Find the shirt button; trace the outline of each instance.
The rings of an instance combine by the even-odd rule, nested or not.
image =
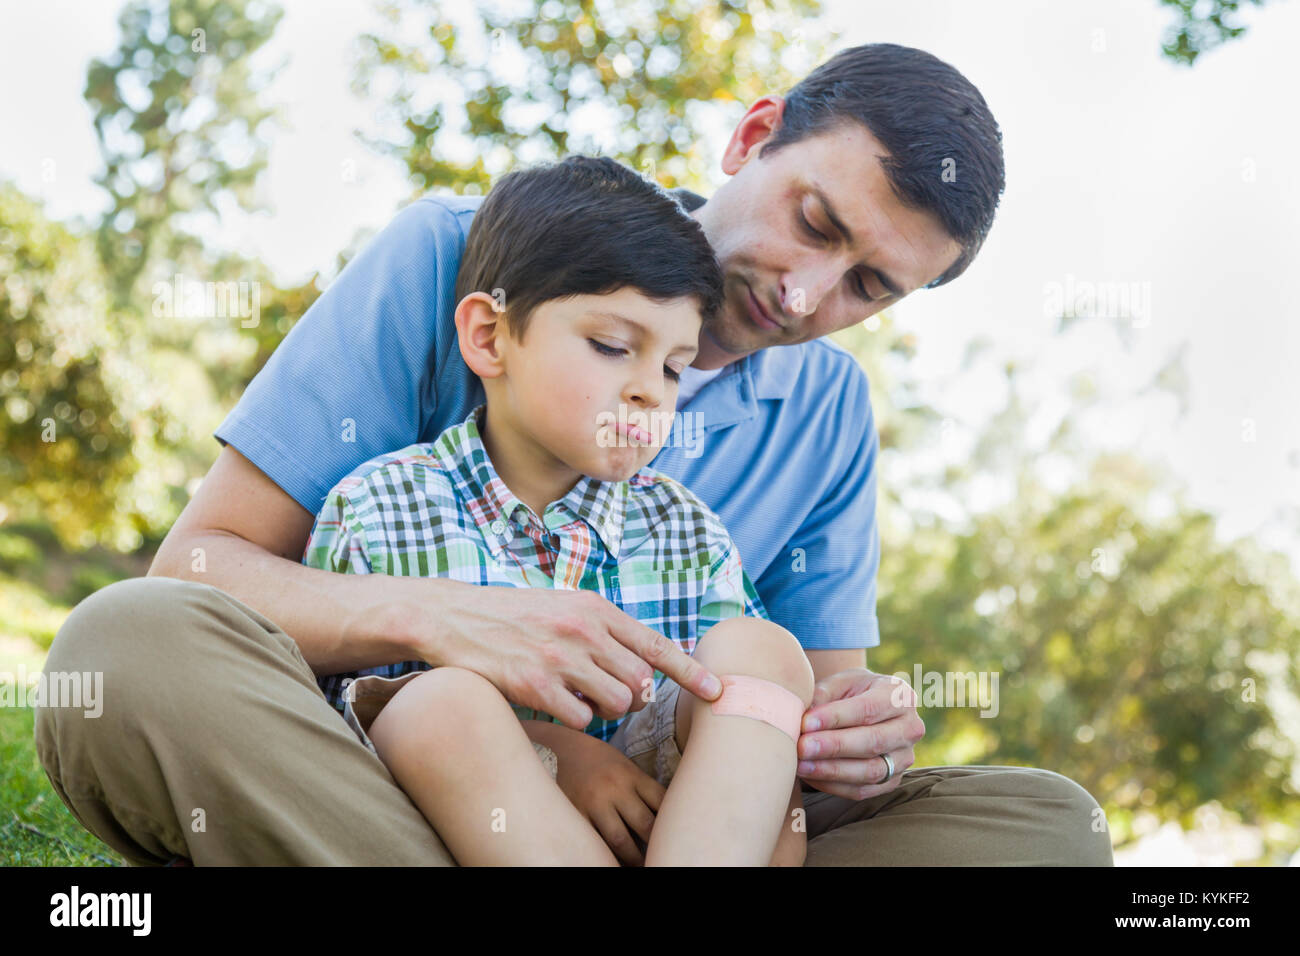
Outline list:
[[[496,519],[491,524],[491,530],[494,534],[501,535],[505,529],[505,523],[500,519]]]

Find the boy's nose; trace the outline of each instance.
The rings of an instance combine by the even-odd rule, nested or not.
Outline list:
[[[660,405],[663,399],[664,391],[662,371],[658,379],[648,376],[640,376],[633,380],[628,382],[624,392],[624,399],[628,404],[647,409],[652,409]]]

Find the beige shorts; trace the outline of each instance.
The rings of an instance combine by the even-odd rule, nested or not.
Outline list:
[[[680,763],[682,755],[675,738],[675,713],[680,687],[670,678],[664,677],[655,690],[655,698],[639,711],[629,714],[618,727],[610,742],[636,764],[643,772],[657,780],[664,787],[668,786]]]
[[[679,687],[672,679],[664,677],[656,689],[654,699],[639,711],[629,714],[619,726],[609,743],[621,751],[645,773],[666,787],[675,773],[682,757],[675,738],[675,713]],[[343,717],[365,747],[378,755],[366,731],[382,708],[402,686],[425,671],[416,671],[392,679],[369,674],[350,683],[344,691],[345,706]],[[558,773],[558,758],[553,749],[533,741],[533,747],[554,779]]]

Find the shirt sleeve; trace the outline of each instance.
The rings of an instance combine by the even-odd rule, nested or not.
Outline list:
[[[342,573],[369,574],[373,571],[364,530],[346,493],[335,488],[328,496],[318,515],[304,550],[303,563],[310,567]]]
[[[853,436],[833,459],[837,475],[780,554],[770,563],[756,584],[774,621],[796,634],[805,650],[866,648],[880,645],[876,606],[880,543],[876,509],[879,442],[866,376],[854,360],[825,434]]]
[[[425,198],[409,205],[349,263],[288,333],[214,434],[220,444],[231,444],[310,513],[318,513],[329,489],[361,463],[384,452],[416,442],[437,398],[433,391],[440,362],[456,344],[454,323],[446,320],[465,237],[455,212],[433,198]]]
[[[730,539],[726,537],[723,551],[710,567],[707,588],[702,600],[698,615],[697,638],[702,636],[717,623],[730,618],[746,616],[770,620],[769,615],[751,580],[742,567],[738,550]]]

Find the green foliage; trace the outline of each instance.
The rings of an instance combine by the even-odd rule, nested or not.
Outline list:
[[[0,397],[6,414],[0,417],[0,508],[9,520],[43,519],[72,547],[83,547],[103,539],[126,551],[140,546],[143,532],[174,513],[148,470],[168,453],[159,433],[181,429],[164,395],[151,388],[140,369],[145,357],[131,315],[112,311],[90,241],[45,218],[39,207],[7,184],[0,184],[0,275],[0,318],[6,333],[0,337]]]
[[[217,214],[231,202],[252,209],[254,184],[265,163],[265,146],[257,132],[273,111],[262,103],[261,90],[272,74],[255,72],[250,62],[280,21],[279,9],[253,0],[174,0],[169,4],[132,2],[120,14],[121,37],[114,53],[89,65],[85,90],[105,166],[97,180],[111,201],[91,240],[69,228],[46,220],[39,207],[10,186],[0,184],[0,311],[7,335],[0,339],[0,399],[8,415],[0,419],[0,489],[9,520],[44,519],[68,548],[79,549],[101,542],[127,552],[166,531],[213,460],[212,429],[319,291],[314,277],[299,288],[279,289],[263,265],[205,245],[200,232],[204,215]],[[181,286],[230,287],[242,284],[260,303],[256,320],[224,312],[184,317],[171,304]]]
[[[1163,54],[1174,61],[1192,66],[1199,55],[1242,35],[1247,28],[1233,22],[1240,9],[1249,3],[1260,7],[1265,0],[1160,0],[1164,6],[1173,7],[1178,15],[1162,48]]]
[[[509,11],[483,3],[458,21],[449,2],[394,0],[381,6],[392,26],[389,36],[364,35],[357,87],[392,89],[391,105],[402,132],[375,143],[405,163],[418,192],[444,186],[487,191],[491,178],[519,162],[536,162],[574,153],[611,155],[668,186],[704,184],[709,157],[700,134],[700,106],[721,108],[720,128],[730,128],[752,102],[764,94],[785,91],[824,56],[825,42],[818,0],[747,0],[600,2],[593,0],[530,0]]]
[[[253,205],[253,186],[265,163],[265,145],[257,132],[274,111],[260,102],[259,91],[272,77],[253,73],[249,61],[272,34],[282,14],[278,7],[258,0],[174,0],[164,5],[136,0],[121,11],[119,48],[107,57],[90,62],[84,95],[94,114],[95,129],[105,169],[96,181],[109,193],[111,205],[98,230],[98,247],[116,304],[129,303],[137,279],[155,257],[177,262],[202,249],[202,241],[179,226],[181,218],[203,209],[216,215],[220,196],[228,194],[245,209]]]
[[[927,763],[964,762],[1044,766],[1067,773],[1100,799],[1121,842],[1135,812],[1144,809],[1189,825],[1194,808],[1218,799],[1252,823],[1285,817],[1300,823],[1291,775],[1297,759],[1294,729],[1282,725],[1273,704],[1300,694],[1300,593],[1283,558],[1258,554],[1248,543],[1218,543],[1210,515],[1180,507],[1164,519],[1144,515],[1157,483],[1130,458],[1099,458],[1085,481],[1061,496],[1027,482],[1010,506],[977,517],[968,533],[921,528],[904,547],[885,548],[880,576],[881,649],[872,652],[874,669],[914,673],[914,669],[1001,674],[998,713],[983,718],[975,708],[925,707]]]

